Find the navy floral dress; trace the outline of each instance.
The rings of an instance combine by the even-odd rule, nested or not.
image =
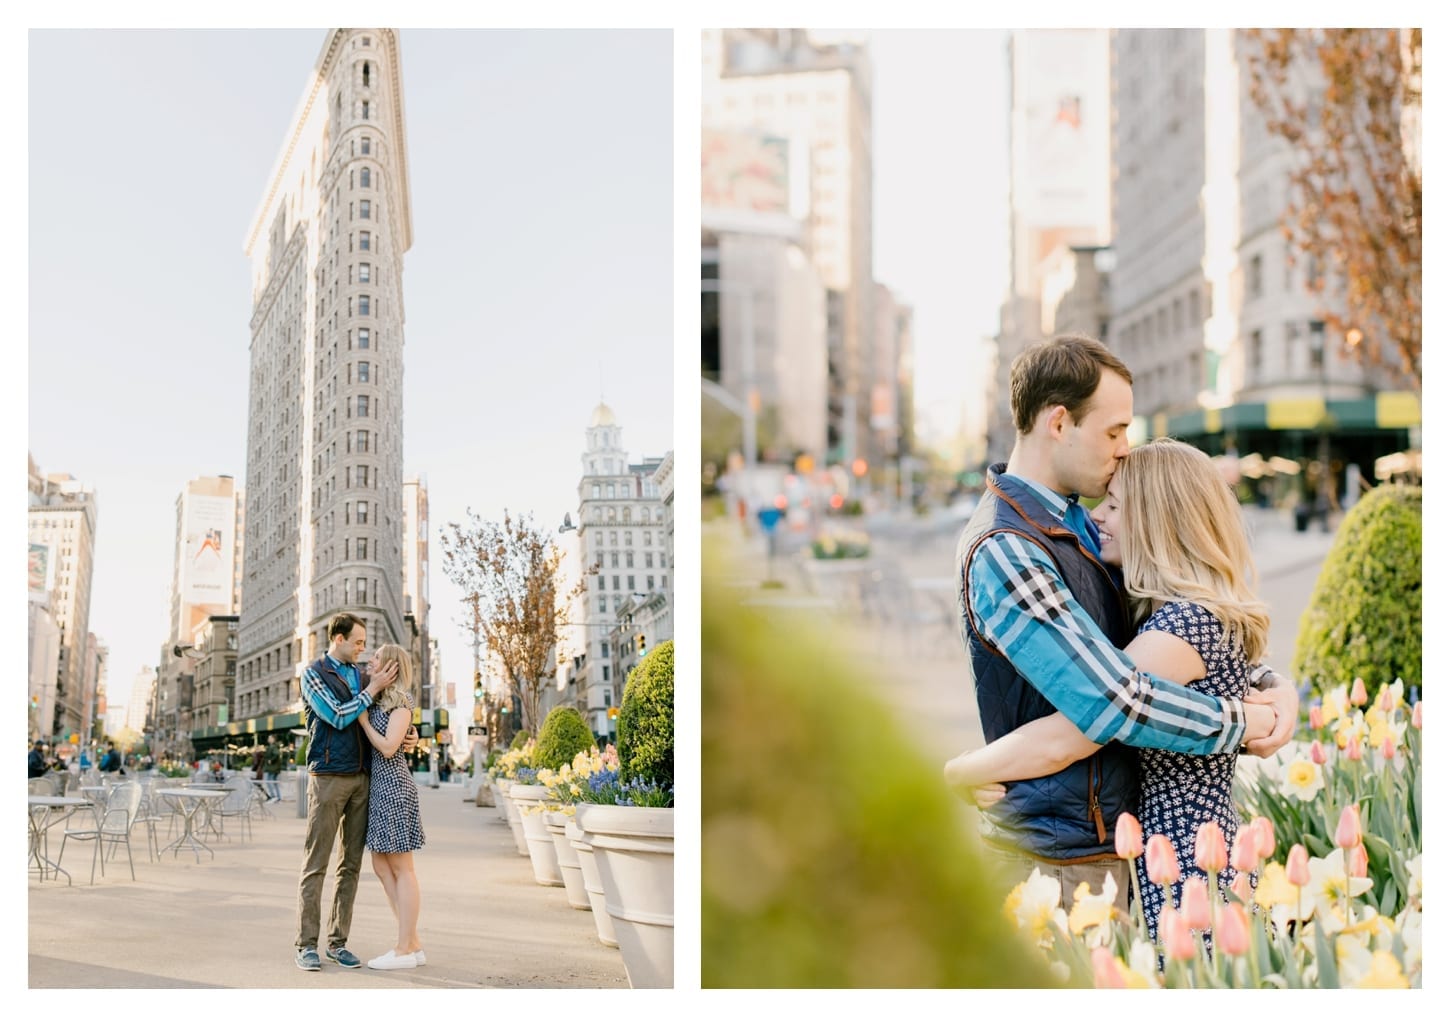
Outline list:
[[[387,759],[374,748],[372,754],[366,846],[374,853],[407,853],[423,847],[425,842],[420,816],[419,792],[402,750]],[[373,704],[368,710],[366,720],[379,735],[386,733],[390,711]],[[411,711],[411,698],[408,704]]]
[[[1208,877],[1194,862],[1198,826],[1212,819],[1217,822],[1231,851],[1239,824],[1232,798],[1237,752],[1203,756],[1144,749],[1139,752],[1143,782],[1139,817],[1145,841],[1154,834],[1164,834],[1173,842],[1182,878],[1170,888],[1172,907],[1180,905],[1183,881],[1194,876]],[[1183,639],[1196,650],[1206,666],[1205,676],[1187,687],[1221,698],[1240,699],[1247,693],[1250,668],[1241,647],[1220,643],[1224,628],[1208,609],[1193,603],[1177,602],[1165,605],[1144,621],[1138,631],[1161,630]],[[1162,888],[1148,881],[1145,854],[1136,860],[1138,882],[1144,896],[1144,911],[1150,933],[1156,939],[1159,914],[1166,900]],[[1227,890],[1237,874],[1231,866],[1218,874],[1220,889]]]

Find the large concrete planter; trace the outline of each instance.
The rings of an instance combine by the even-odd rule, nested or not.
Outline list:
[[[561,812],[549,812],[544,814],[545,825],[552,837],[568,900],[572,907],[582,910],[591,910],[589,897],[584,885],[582,872],[577,851],[568,838],[566,823],[572,818]]]
[[[578,806],[575,818],[582,833],[580,842],[591,846],[603,888],[606,905],[632,988],[673,988],[673,809],[585,804]]]
[[[499,783],[500,793],[501,812],[511,831],[519,854],[527,856],[528,852],[521,821],[521,816],[516,804],[512,799],[511,792],[513,781],[505,780]]]
[[[522,831],[537,883],[547,886],[565,886],[552,837],[545,826],[543,814],[538,812],[531,813],[524,811],[549,799],[548,789],[542,785],[514,784],[510,789],[510,794],[520,814]]]
[[[566,836],[575,849],[580,865],[581,874],[595,923],[597,936],[603,945],[618,948],[618,941],[614,931],[613,922],[608,913],[603,887],[595,860],[593,847],[583,841],[583,831],[579,829],[576,816],[566,818]]]

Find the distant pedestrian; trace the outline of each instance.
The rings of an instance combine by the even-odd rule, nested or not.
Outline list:
[[[280,800],[281,796],[277,778],[286,765],[286,754],[283,748],[277,741],[276,736],[269,734],[266,746],[263,753],[264,788],[270,800]]]
[[[29,777],[33,778],[43,776],[48,772],[49,766],[45,752],[47,746],[45,740],[36,740],[29,753],[28,763]]]
[[[120,755],[114,745],[108,744],[99,764],[99,770],[104,773],[118,773],[121,769],[121,760]]]

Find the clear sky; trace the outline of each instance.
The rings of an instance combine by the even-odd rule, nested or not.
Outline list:
[[[601,397],[616,411],[632,462],[673,447],[672,45],[669,31],[403,30],[400,34],[414,241],[405,259],[405,473],[427,477],[432,524],[431,627],[440,640],[445,681],[457,681],[460,708],[469,702],[472,644],[461,634],[459,595],[443,574],[439,534],[470,507],[489,520],[524,511],[553,530],[567,511],[575,514],[585,426]],[[109,702],[125,705],[138,669],[156,663],[165,633],[177,494],[196,475],[231,474],[244,481],[251,299],[245,235],[326,33],[320,30],[33,30],[28,37],[29,305],[28,447],[42,471],[71,473],[97,490],[99,517],[90,627],[110,648]]]
[[[1008,198],[1008,32],[996,29],[880,30],[868,36],[873,68],[874,276],[914,308],[915,376],[919,438],[954,436],[966,412],[969,420],[982,416],[988,347],[984,339],[995,334],[1009,275]]]

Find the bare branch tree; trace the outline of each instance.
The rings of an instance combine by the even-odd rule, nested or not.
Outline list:
[[[1282,224],[1287,240],[1321,272],[1311,272],[1310,288],[1326,302],[1320,313],[1327,326],[1345,338],[1344,349],[1365,364],[1385,366],[1404,376],[1418,392],[1421,387],[1421,166],[1420,162],[1421,30],[1417,29],[1286,29],[1245,31],[1251,96],[1270,132],[1288,142],[1294,157],[1291,201]],[[1334,293],[1326,294],[1326,281],[1336,284]]]
[[[476,606],[469,632],[476,626],[482,643],[501,667],[510,690],[523,704],[523,727],[531,733],[538,732],[541,690],[564,661],[560,635],[569,618],[570,605],[583,590],[583,580],[571,589],[564,589],[559,571],[563,555],[543,529],[534,525],[531,515],[516,519],[506,511],[502,523],[482,521],[469,509],[467,524],[450,523],[442,537],[444,571]]]

